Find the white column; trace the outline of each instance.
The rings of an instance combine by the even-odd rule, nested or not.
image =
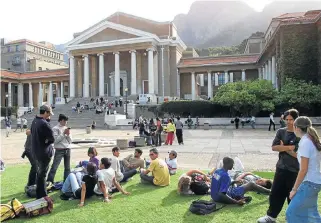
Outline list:
[[[268,80],[268,63],[266,63],[265,66],[265,79]]]
[[[148,54],[148,86],[149,94],[153,94],[155,93],[154,86],[154,72],[153,61],[154,63],[153,58],[153,53],[154,49],[150,48],[148,50],[147,48]]]
[[[230,74],[230,82],[232,82],[233,84],[234,80],[234,73],[232,71]]]
[[[195,72],[192,72],[191,75],[191,88],[192,100],[196,100],[196,89],[195,76]]]
[[[271,62],[271,74],[272,84],[275,88],[276,78],[276,61],[275,56],[273,56]]]
[[[265,68],[266,67],[262,66],[262,79],[265,79]]]
[[[18,107],[24,107],[24,105],[23,100],[24,102],[23,93],[23,85],[24,84],[20,83],[18,85]]]
[[[213,97],[212,86],[212,76],[211,71],[208,71],[208,97],[211,98]]]
[[[228,71],[225,71],[225,79],[224,77],[225,84],[227,84],[229,80],[228,79]]]
[[[200,86],[202,86],[203,88],[204,84],[204,74],[200,74]]]
[[[12,85],[10,81],[8,84],[8,101],[7,104],[8,102],[8,107],[12,107]]]
[[[61,81],[60,86],[60,97],[64,98],[64,82]]]
[[[246,73],[244,68],[242,71],[242,81],[245,81],[246,79]]]
[[[219,86],[218,79],[218,73],[216,73],[214,74],[215,82],[215,86]]]
[[[70,95],[68,95],[72,98],[75,97],[75,67],[74,58],[72,55],[70,58],[70,68],[69,83],[69,87]]]
[[[119,52],[114,52],[115,58],[115,70],[114,75],[115,73],[114,80],[115,86],[114,84],[115,90],[115,95],[113,96],[118,97],[120,96],[120,65]],[[125,83],[124,84],[125,86]]]
[[[88,55],[83,55],[84,61],[84,92],[83,90],[84,94],[84,95],[82,96],[86,98],[89,97],[89,59]]]
[[[177,95],[179,99],[180,97],[180,76],[178,68],[177,70]]]
[[[272,74],[271,70],[272,72],[272,65],[271,58],[268,62],[268,80],[272,81],[272,75],[270,74]]]
[[[42,84],[43,83],[39,82],[39,86],[38,99],[38,107],[42,106],[43,102],[43,93]]]
[[[99,57],[99,95],[100,97],[104,96],[105,91],[104,86],[105,88],[104,72],[104,55],[105,54],[101,53],[96,55],[100,56]]]
[[[258,68],[258,78],[259,80],[262,79],[261,74],[262,76],[261,69],[262,68]]]
[[[29,82],[29,107],[31,108],[35,107],[33,105],[33,93],[32,84],[33,83]]]
[[[53,94],[52,83],[50,80],[49,84],[48,93],[48,97],[47,98],[48,102],[46,102],[50,105],[54,104],[53,103]]]
[[[137,93],[137,86],[136,77],[137,79],[136,70],[137,70],[136,63],[136,51],[134,50],[132,50],[130,51],[131,55],[131,95],[136,95]]]

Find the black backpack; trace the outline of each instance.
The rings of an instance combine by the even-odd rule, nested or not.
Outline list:
[[[189,210],[194,214],[201,215],[206,215],[212,213],[221,209],[226,205],[220,206],[222,207],[217,208],[216,204],[214,201],[196,200],[195,202],[194,200],[190,206]]]
[[[209,186],[207,185],[205,181],[194,181],[190,184],[190,188],[192,192],[196,195],[204,195],[208,194],[209,190]]]

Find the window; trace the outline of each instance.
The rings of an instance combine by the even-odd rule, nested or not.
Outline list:
[[[20,51],[19,50],[19,45],[16,45],[16,52]]]
[[[38,70],[41,71],[42,71],[42,67],[38,67]]]
[[[218,84],[221,85],[225,84],[225,74],[223,73],[218,73]]]
[[[7,52],[10,52],[11,51],[10,46],[7,46]]]

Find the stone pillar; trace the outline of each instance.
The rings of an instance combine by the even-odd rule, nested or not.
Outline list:
[[[211,98],[213,97],[212,86],[212,76],[211,71],[208,71],[208,97]]]
[[[18,85],[18,107],[24,107],[24,103],[23,90],[23,85],[24,84],[20,83]]]
[[[268,80],[268,65],[266,62],[265,67],[265,79]]]
[[[259,80],[262,79],[261,74],[262,76],[261,69],[262,68],[258,68],[258,78]]]
[[[153,57],[153,53],[154,49],[150,48],[148,50],[147,48],[148,54],[148,90],[149,94],[155,94],[154,83],[154,70]]]
[[[263,64],[262,69],[262,79],[265,79],[265,68]]]
[[[276,60],[275,56],[273,56],[271,62],[271,76],[272,84],[275,88],[276,84],[275,86],[276,82]]]
[[[78,58],[76,59],[77,63],[77,89],[78,97],[83,97],[83,71],[82,66],[83,60],[80,58]]]
[[[178,68],[177,71],[177,95],[180,99],[180,76]]]
[[[242,81],[245,81],[246,79],[246,72],[244,68],[242,71]]]
[[[224,77],[225,84],[227,84],[229,80],[228,79],[228,71],[225,71],[225,79]]]
[[[99,95],[100,97],[104,96],[105,92],[104,86],[105,88],[104,67],[104,55],[105,54],[101,53],[96,55],[100,56],[99,57]]]
[[[84,61],[84,84],[83,97],[88,98],[89,96],[89,60],[88,55],[83,55]]]
[[[75,60],[73,56],[70,56],[69,61],[70,59],[70,66],[69,83],[69,87],[70,95],[68,95],[72,98],[75,97],[75,64],[74,62]]]
[[[136,61],[136,52],[135,50],[131,50],[130,52],[131,56],[131,95],[136,95],[137,93],[137,77],[136,72],[137,68]]]
[[[60,97],[64,98],[64,82],[61,81],[60,86]]]
[[[43,93],[42,84],[43,83],[39,82],[39,86],[38,99],[38,107],[42,106],[43,102]]]
[[[191,88],[192,100],[196,100],[196,87],[195,76],[195,72],[192,72],[191,75]]]
[[[268,60],[268,80],[272,81],[272,74],[271,76],[272,64],[271,60],[272,59]]]
[[[35,107],[33,105],[33,93],[32,84],[33,83],[29,82],[29,107],[31,108]]]
[[[49,85],[48,92],[47,103],[50,105],[54,104],[53,103],[53,94],[52,83],[50,80]]]
[[[119,52],[114,52],[115,58],[115,70],[114,75],[115,73],[114,79],[115,95],[113,96],[118,97],[120,96],[120,65]],[[124,84],[125,86],[125,83]]]
[[[230,74],[230,82],[232,82],[233,84],[234,80],[234,73],[232,71]]]
[[[215,86],[219,86],[218,79],[218,73],[216,73],[214,74],[215,82]]]
[[[97,81],[97,59],[95,55],[94,55],[92,56],[91,57],[91,64],[90,62],[91,70],[91,89],[90,96],[92,97],[96,97],[97,95],[97,90],[96,92],[97,86],[96,87]]]
[[[200,86],[203,87],[204,85],[204,74],[200,74]]]
[[[8,84],[8,101],[7,104],[8,102],[8,107],[12,107],[12,84],[10,81]]]

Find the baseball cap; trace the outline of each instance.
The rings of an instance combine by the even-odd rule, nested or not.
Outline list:
[[[177,156],[177,152],[174,150],[172,150],[167,153],[172,154],[174,154],[176,158]]]
[[[43,105],[40,107],[40,111],[50,112],[51,115],[54,115],[54,112],[53,114],[51,106],[47,105]]]

